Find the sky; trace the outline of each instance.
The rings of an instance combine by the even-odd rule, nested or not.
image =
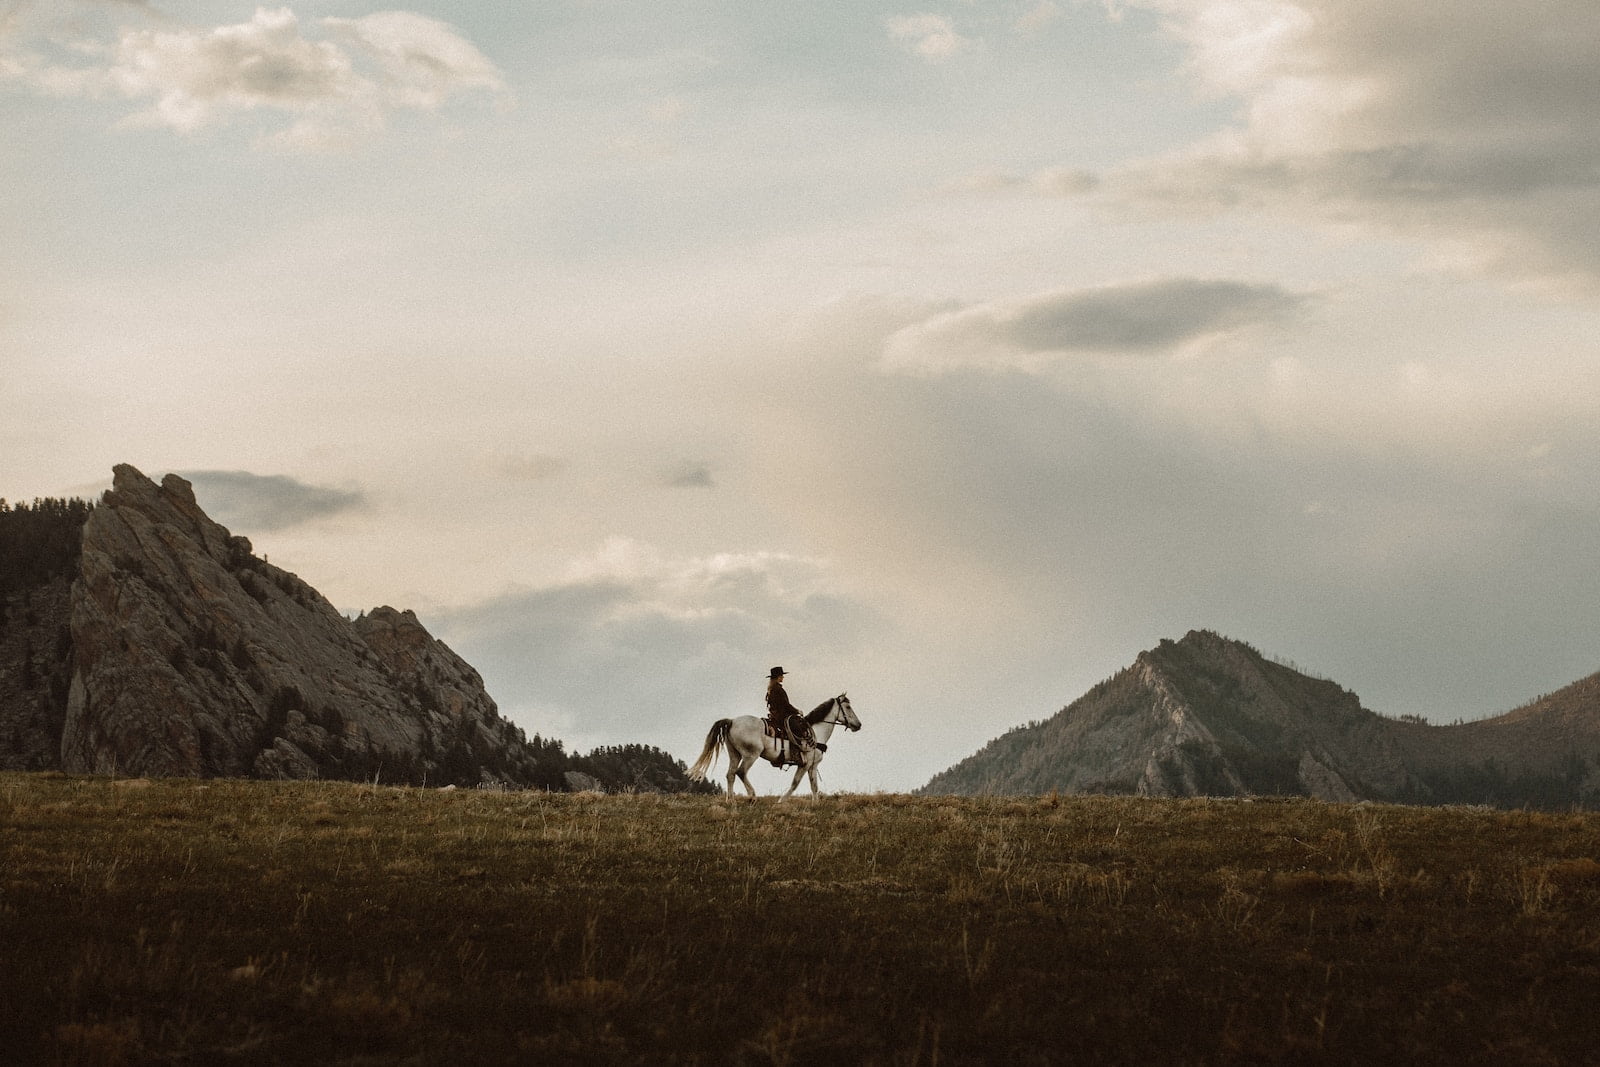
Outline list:
[[[95,495],[118,463],[189,477],[210,513],[349,612],[404,606],[477,667],[507,718],[573,749],[644,742],[692,761],[715,718],[760,712],[768,668],[780,664],[801,707],[847,691],[866,728],[834,745],[821,769],[826,790],[910,790],[1015,725],[1047,717],[1163,639],[1210,628],[1354,690],[1371,710],[1447,722],[1499,713],[1600,669],[1600,10],[1591,0],[974,0],[768,4],[586,0],[251,4],[212,0],[0,0],[0,497]]]

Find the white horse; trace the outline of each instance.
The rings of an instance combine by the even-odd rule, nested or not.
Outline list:
[[[733,795],[735,778],[742,781],[750,796],[757,794],[745,773],[759,759],[772,759],[779,754],[778,741],[765,733],[764,719],[753,716],[741,716],[736,718],[719,720],[713,724],[701,755],[688,772],[689,778],[704,781],[721,748],[726,747],[728,755],[727,793]],[[843,693],[820,705],[803,717],[812,729],[817,744],[803,753],[792,783],[783,796],[788,797],[794,793],[804,776],[809,776],[812,796],[818,795],[817,766],[826,750],[826,744],[835,726],[840,725],[853,732],[861,729],[861,723],[851,707],[848,697]]]

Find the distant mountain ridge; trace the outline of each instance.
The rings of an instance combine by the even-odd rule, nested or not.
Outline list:
[[[1182,796],[1303,795],[1334,801],[1379,800],[1412,803],[1478,803],[1553,807],[1600,803],[1600,675],[1592,676],[1501,717],[1446,727],[1386,718],[1364,708],[1353,692],[1268,659],[1251,646],[1207,631],[1192,631],[1179,641],[1165,640],[1049,719],[1010,731],[938,775],[918,792],[926,794],[991,794],[1094,793]]]
[[[129,465],[118,465],[112,488],[93,509],[70,501],[1,511],[0,548],[28,565],[0,567],[7,595],[0,597],[0,769],[59,769],[80,773],[196,777],[336,778],[416,784],[675,791],[691,787],[679,762],[644,745],[598,750],[589,758],[568,755],[559,742],[529,737],[501,716],[474,668],[426,630],[414,613],[381,606],[350,621],[304,580],[255,556],[250,543],[206,516],[186,479],[168,474],[159,485]],[[40,552],[40,543],[71,551]]]

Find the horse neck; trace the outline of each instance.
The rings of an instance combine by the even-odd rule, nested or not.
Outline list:
[[[826,743],[837,723],[830,717],[812,725],[814,735],[818,741]],[[836,704],[834,709],[830,711],[830,715],[838,708]]]

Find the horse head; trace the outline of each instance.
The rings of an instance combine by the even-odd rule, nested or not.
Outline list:
[[[862,725],[851,705],[847,694],[842,693],[835,699],[835,704],[842,716],[842,724],[851,732],[859,731]]]
[[[840,695],[823,702],[805,716],[806,722],[812,725],[827,723],[844,726],[848,730],[853,732],[861,729],[861,722],[854,712],[847,695],[842,692]]]

